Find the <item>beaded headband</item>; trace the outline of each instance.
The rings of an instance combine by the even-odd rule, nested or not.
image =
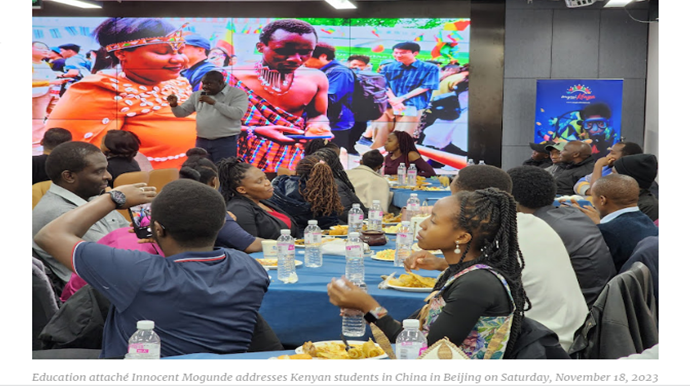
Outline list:
[[[184,46],[185,42],[182,30],[190,23],[185,23],[181,27],[167,35],[162,37],[152,37],[136,39],[128,41],[111,44],[106,46],[106,51],[110,52],[125,49],[146,45],[166,43],[170,44],[174,50],[179,51]]]

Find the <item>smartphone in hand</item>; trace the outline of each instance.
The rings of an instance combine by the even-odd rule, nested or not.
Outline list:
[[[139,205],[129,208],[129,212],[132,219],[132,224],[136,235],[139,239],[143,239],[152,238],[151,222],[151,218],[150,203]]]

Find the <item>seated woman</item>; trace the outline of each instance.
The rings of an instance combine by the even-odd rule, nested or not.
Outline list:
[[[413,138],[405,132],[399,131],[394,131],[388,135],[384,148],[388,153],[385,158],[384,163],[384,174],[389,175],[397,175],[397,169],[402,162],[408,170],[412,163],[416,166],[418,175],[424,177],[436,176],[434,169],[426,162],[422,158],[415,145]]]
[[[338,216],[343,210],[338,193],[336,182],[330,167],[313,154],[304,158],[296,165],[296,176],[280,175],[271,182],[274,188],[273,197],[268,201],[283,209],[293,218],[298,229],[298,236],[302,237],[304,230],[307,226],[309,220],[316,219],[321,229],[326,229],[339,223]]]
[[[257,252],[262,250],[261,242],[263,239],[249,234],[239,226],[233,213],[227,212],[225,222],[216,239],[215,246],[218,247],[236,249],[248,253]],[[183,164],[179,174],[180,179],[185,178],[201,182],[214,188],[218,189],[220,185],[218,179],[218,168],[208,159],[202,156],[190,156]]]
[[[338,156],[340,152],[340,149],[338,145],[331,141],[327,139],[314,139],[307,142],[304,146],[304,156],[312,155],[317,151],[325,148],[333,151]],[[277,170],[277,175],[295,175],[295,171],[280,166]]]
[[[516,203],[509,193],[491,188],[472,192],[463,192],[441,199],[434,205],[431,217],[422,222],[418,238],[419,247],[426,250],[440,249],[450,266],[439,278],[425,307],[418,314],[424,334],[430,346],[445,336],[471,358],[483,358],[500,359],[510,354],[521,328],[525,308],[529,308],[529,301],[524,293],[521,277],[524,261],[518,245]],[[385,333],[393,342],[402,329],[401,323],[395,321],[375,299],[350,282],[345,280],[346,288],[342,288],[333,280],[328,286],[328,292],[331,303],[342,308],[357,309],[367,313],[366,319],[371,321]]]
[[[112,189],[114,180],[120,175],[129,172],[142,171],[137,161],[134,159],[138,152],[141,143],[137,135],[131,132],[120,130],[110,130],[103,138],[101,145],[101,150],[108,160],[107,171],[111,174],[112,178],[108,184]]]
[[[313,155],[324,161],[331,169],[335,178],[338,189],[338,195],[340,198],[341,205],[343,206],[343,212],[339,215],[339,219],[344,223],[347,223],[348,219],[348,213],[353,204],[359,204],[364,213],[368,213],[368,209],[364,204],[357,196],[355,192],[355,189],[344,170],[337,154],[330,149],[324,148],[316,151]]]
[[[294,221],[287,213],[268,201],[273,195],[274,189],[264,173],[260,169],[237,158],[233,157],[224,159],[218,164],[221,192],[226,202],[226,209],[237,216],[237,223],[248,233],[255,237],[274,240],[280,237],[280,229],[290,229],[293,237],[297,236],[297,227]]]

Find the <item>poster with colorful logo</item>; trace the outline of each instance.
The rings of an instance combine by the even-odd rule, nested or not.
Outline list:
[[[584,80],[569,79],[565,80],[537,80],[535,124],[535,144],[550,140],[555,142],[579,140],[589,143],[592,147],[593,157],[598,158],[607,154],[609,148],[620,140],[623,80]]]

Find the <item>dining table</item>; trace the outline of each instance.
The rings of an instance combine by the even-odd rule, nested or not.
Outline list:
[[[277,270],[268,270],[271,281],[259,311],[271,327],[283,345],[287,347],[297,347],[308,341],[338,340],[343,326],[339,308],[330,303],[327,291],[328,283],[345,275],[346,257],[342,255],[323,253],[323,266],[316,268],[309,268],[303,263],[295,269],[299,280],[295,283],[285,283],[277,279]],[[393,289],[380,289],[379,285],[383,280],[381,276],[393,274],[397,277],[405,272],[404,267],[395,267],[392,261],[375,260],[376,252],[395,248],[395,236],[389,234],[386,245],[371,247],[371,254],[364,257],[365,272],[364,279],[368,293],[387,309],[389,314],[397,320],[403,320],[422,307],[431,289],[422,290],[426,292],[412,292],[420,289],[397,290]],[[304,262],[304,248],[297,247],[295,262]],[[419,270],[415,272],[422,276],[437,277],[440,272]],[[351,339],[366,340],[372,335],[368,327],[365,336]],[[264,257],[262,252],[249,254],[255,258],[259,259]]]
[[[450,188],[448,187],[443,187],[437,177],[431,177],[424,180],[429,185],[424,185],[425,188],[440,189],[443,190],[414,190],[408,186],[399,187],[396,180],[395,182],[390,178],[388,178],[393,194],[392,205],[399,208],[403,208],[407,203],[407,201],[412,193],[416,193],[420,201],[420,206],[425,204],[432,206],[440,199],[451,195]]]

